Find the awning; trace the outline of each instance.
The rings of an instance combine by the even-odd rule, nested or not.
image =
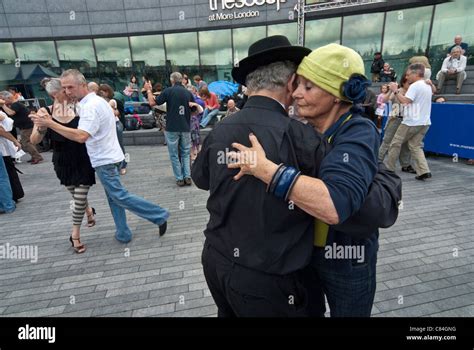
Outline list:
[[[22,80],[21,76],[20,69],[18,68],[13,65],[0,65],[0,81],[1,81]]]
[[[39,64],[22,64],[20,68],[15,67],[15,65],[0,65],[0,81],[20,81],[23,83],[31,83],[38,82],[45,77],[58,77],[58,75],[48,68],[43,66]]]

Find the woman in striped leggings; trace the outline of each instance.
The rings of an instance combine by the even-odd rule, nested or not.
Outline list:
[[[80,229],[85,213],[87,216],[88,227],[95,226],[95,210],[88,205],[87,197],[90,187],[95,184],[95,172],[91,165],[85,144],[81,144],[67,139],[50,129],[44,130],[35,125],[31,138],[31,142],[35,144],[40,142],[47,131],[50,135],[53,152],[53,159],[54,169],[58,178],[71,194],[73,198],[71,202],[71,209],[73,213],[73,226],[72,233],[69,239],[75,252],[79,254],[85,252],[86,246],[80,242]],[[60,80],[53,78],[42,82],[47,92],[54,100],[54,104],[47,109],[41,109],[38,113],[47,113],[51,115],[54,121],[64,126],[72,128],[77,128],[79,121],[79,117],[76,111],[75,104],[68,100],[61,86]]]

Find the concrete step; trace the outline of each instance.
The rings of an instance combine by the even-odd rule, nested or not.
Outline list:
[[[164,132],[160,131],[156,128],[151,129],[143,129],[132,131],[124,131],[123,138],[124,146],[141,145],[163,145],[165,140]],[[204,139],[208,135],[212,128],[208,127],[200,131],[201,138]]]
[[[450,94],[455,94],[456,90],[456,86],[454,82],[453,83],[449,82],[451,84],[445,84],[445,86],[443,88],[443,93]],[[474,84],[463,84],[461,91],[462,94],[474,94]]]
[[[474,94],[462,94],[458,95],[454,94],[442,94],[443,97],[445,97],[448,103],[459,103],[474,104]]]

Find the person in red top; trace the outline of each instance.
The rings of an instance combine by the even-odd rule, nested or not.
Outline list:
[[[200,125],[204,129],[214,117],[218,115],[219,109],[219,103],[216,94],[209,91],[206,85],[199,90],[199,94],[205,103],[205,108],[202,119]]]

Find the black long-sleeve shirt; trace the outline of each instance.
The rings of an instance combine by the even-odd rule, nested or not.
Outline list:
[[[227,168],[225,152],[232,149],[231,144],[235,142],[250,146],[249,134],[254,133],[265,150],[267,158],[278,164],[282,163],[300,169],[304,175],[317,176],[319,166],[327,150],[327,145],[322,136],[315,132],[312,127],[290,119],[281,104],[275,100],[262,96],[254,96],[249,98],[243,109],[222,121],[218,124],[205,140],[192,169],[192,178],[199,188],[210,191],[207,207],[210,214],[210,220],[204,233],[209,243],[222,254],[237,263],[266,273],[285,274],[300,269],[309,263],[313,247],[314,218],[293,205],[266,193],[266,184],[252,176],[245,176],[237,182],[233,178],[239,170]]]

